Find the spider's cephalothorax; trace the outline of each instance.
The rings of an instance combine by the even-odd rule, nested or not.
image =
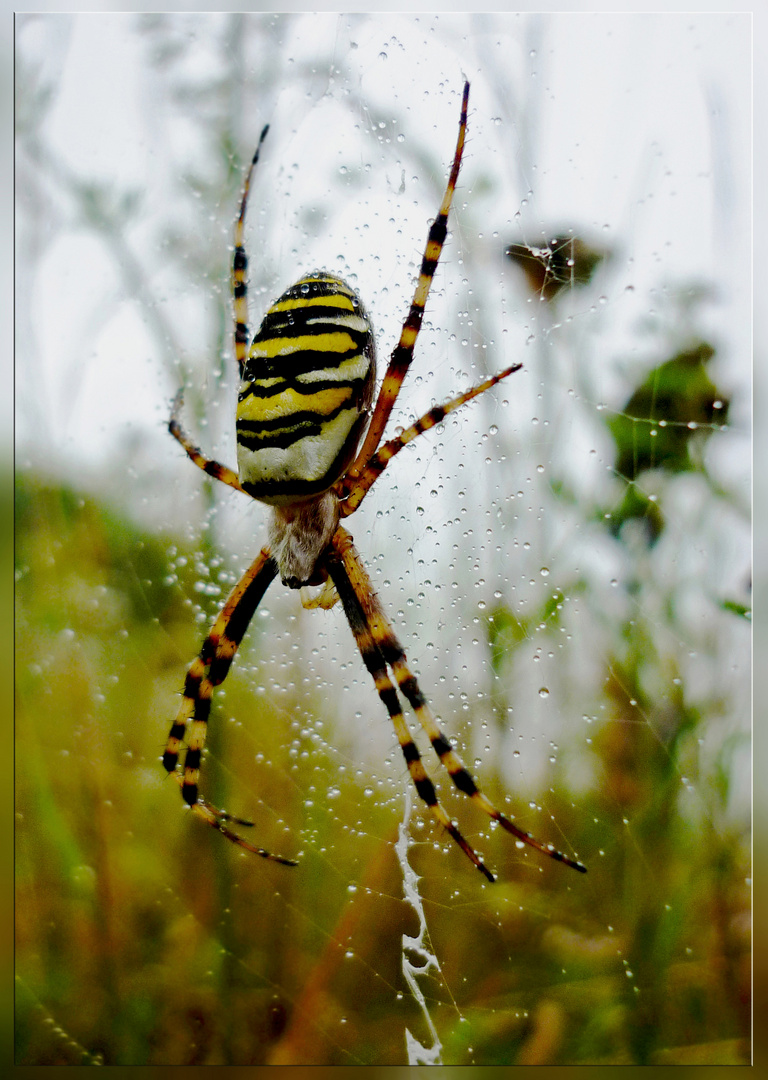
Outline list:
[[[324,271],[303,277],[270,307],[248,351],[246,269],[243,230],[251,176],[268,129],[264,128],[248,173],[236,227],[232,278],[235,314],[235,353],[241,378],[236,417],[238,473],[204,456],[185,434],[178,419],[182,398],[178,393],[168,426],[194,463],[221,482],[272,506],[269,540],[230,595],[187,673],[181,705],[167,740],[162,764],[179,782],[184,798],[198,816],[243,848],[282,863],[294,864],[249,843],[224,823],[253,824],[214,807],[199,796],[198,783],[213,690],[224,680],[248,625],[268,586],[277,575],[292,588],[331,581],[381,700],[392,721],[408,769],[420,797],[477,868],[492,882],[493,876],[440,804],[402,711],[401,696],[408,703],[455,786],[516,839],[582,872],[586,867],[519,828],[486,799],[440,729],[423,696],[347,530],[339,522],[356,510],[389,461],[407,444],[443,420],[449,414],[522,366],[516,363],[426,414],[396,437],[383,441],[385,427],[412,359],[430,287],[447,234],[447,224],[465,143],[469,86],[464,86],[459,134],[447,187],[436,219],[431,225],[413,298],[373,407],[376,370],[371,325],[357,294],[338,277]],[[177,769],[182,743],[187,742],[183,770]]]

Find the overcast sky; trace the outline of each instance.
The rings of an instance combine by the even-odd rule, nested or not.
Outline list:
[[[311,16],[292,42],[294,49],[321,53],[325,41],[340,54],[362,96],[384,109],[390,87],[399,111],[409,97],[416,110],[428,103],[436,67],[458,86],[463,74],[472,80],[471,131],[463,179],[466,184],[486,171],[508,184],[510,213],[484,219],[498,228],[520,226],[529,240],[544,228],[571,222],[610,245],[620,245],[622,261],[607,306],[628,305],[623,290],[631,287],[639,313],[659,282],[716,281],[720,305],[719,332],[733,382],[744,386],[749,378],[750,313],[747,251],[750,233],[750,18],[722,15],[560,15],[548,17],[534,33],[526,16],[442,17],[381,16],[351,31],[344,16]],[[134,432],[156,433],[173,387],[160,378],[155,346],[115,293],[106,254],[75,229],[46,252],[33,281],[35,296],[19,295],[20,326],[31,331],[17,341],[19,389],[17,438],[23,461],[47,434],[45,455],[83,467],[108,457],[111,443],[129,421]],[[79,177],[144,191],[149,211],[172,198],[172,154],[164,155],[147,122],[152,87],[133,15],[82,15],[18,25],[20,52],[41,69],[55,99],[44,133],[57,154]],[[312,136],[321,130],[326,99],[309,103],[287,84],[268,116],[254,118],[254,130],[265,120],[297,133],[287,150],[314,160]],[[435,116],[440,130],[423,132],[439,161],[453,142],[454,111],[445,105]],[[507,74],[514,107],[506,116],[492,86],[500,72]],[[157,257],[136,230],[125,237],[138,258],[150,266]],[[326,250],[354,250],[355,241],[321,235]],[[288,284],[283,267],[276,270],[275,294]],[[292,187],[294,204],[309,199],[306,188]],[[93,335],[94,314],[105,324]],[[184,154],[175,134],[173,152]],[[309,171],[296,182],[313,183]],[[18,212],[23,237],[23,199]],[[522,115],[526,130],[514,125]],[[17,255],[23,270],[26,252]]]

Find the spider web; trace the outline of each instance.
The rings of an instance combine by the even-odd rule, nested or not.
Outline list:
[[[26,18],[18,23],[19,231],[19,426],[19,872],[20,1061],[27,1063],[188,1064],[644,1063],[744,1061],[747,1030],[749,621],[749,322],[740,257],[750,232],[740,170],[746,159],[748,25],[741,17],[244,16],[186,15]],[[397,415],[400,425],[518,358],[525,369],[401,453],[349,526],[426,696],[486,794],[528,830],[588,863],[586,879],[517,845],[474,810],[420,745],[448,810],[499,877],[489,886],[411,798],[402,755],[340,611],[303,611],[295,594],[273,585],[254,619],[232,673],[217,694],[202,785],[214,802],[255,821],[254,840],[300,863],[294,870],[249,860],[184,814],[158,763],[187,664],[226,594],[264,541],[262,508],[205,482],[165,433],[168,402],[184,382],[188,426],[209,453],[235,463],[227,251],[244,161],[265,120],[272,124],[249,212],[251,321],[298,273],[324,266],[356,284],[372,315],[382,359],[395,341],[453,147],[464,74],[472,81],[468,143],[447,244]]]
[[[418,888],[418,878],[408,860],[408,852],[411,841],[409,832],[412,807],[410,794],[406,793],[403,820],[400,825],[396,851],[403,875],[405,901],[415,910],[419,924],[418,936],[403,934],[402,971],[409,988],[419,1004],[432,1041],[429,1047],[425,1046],[406,1028],[405,1032],[408,1065],[431,1065],[442,1064],[441,1057],[442,1048],[439,1035],[433,1023],[420,981],[433,968],[440,974],[439,961],[429,947],[427,921]]]

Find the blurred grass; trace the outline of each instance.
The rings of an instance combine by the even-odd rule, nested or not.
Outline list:
[[[365,1064],[402,1064],[405,1026],[423,1041],[429,1037],[401,974],[401,935],[415,932],[415,914],[405,906],[394,851],[400,804],[355,767],[340,772],[332,725],[332,704],[301,694],[288,681],[281,694],[253,692],[263,682],[258,618],[224,689],[205,775],[207,790],[256,822],[258,843],[301,861],[293,870],[246,856],[182,812],[176,786],[165,781],[159,758],[186,667],[203,635],[189,608],[196,580],[195,557],[175,538],[150,536],[101,502],[22,474],[17,483],[16,1062],[23,1065]],[[592,743],[601,783],[590,793],[548,792],[546,801],[557,827],[590,866],[587,878],[521,853],[494,829],[482,846],[500,880],[486,887],[448,842],[435,847],[432,826],[420,817],[410,860],[420,876],[431,941],[443,977],[422,980],[447,1062],[486,1064],[727,1064],[747,1062],[750,1016],[748,842],[725,824],[734,745],[724,746],[713,775],[699,775],[698,748],[703,715],[687,703],[684,686],[655,726],[635,722],[638,708],[652,710],[630,659],[647,648],[637,636],[607,661],[606,710]],[[489,655],[501,665],[500,637],[509,623],[501,612],[489,639]],[[679,780],[682,772],[699,794],[693,811]],[[491,777],[484,777],[491,798],[504,795]]]

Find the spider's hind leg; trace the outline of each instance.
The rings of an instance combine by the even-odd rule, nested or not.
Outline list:
[[[445,191],[437,216],[430,227],[413,298],[398,341],[391,355],[365,437],[353,463],[341,484],[340,494],[349,492],[379,446],[391,412],[413,359],[415,346],[421,328],[426,305],[440,256],[447,237],[448,218],[459,174],[466,137],[469,91],[469,82],[464,83],[458,136],[452,165]]]
[[[234,350],[240,376],[242,378],[246,362],[250,338],[248,328],[247,275],[248,261],[244,245],[244,224],[252,176],[259,159],[260,151],[269,129],[269,125],[265,125],[261,133],[257,147],[247,172],[242,195],[239,214],[235,225],[233,258],[231,280],[235,322],[234,327]]]

